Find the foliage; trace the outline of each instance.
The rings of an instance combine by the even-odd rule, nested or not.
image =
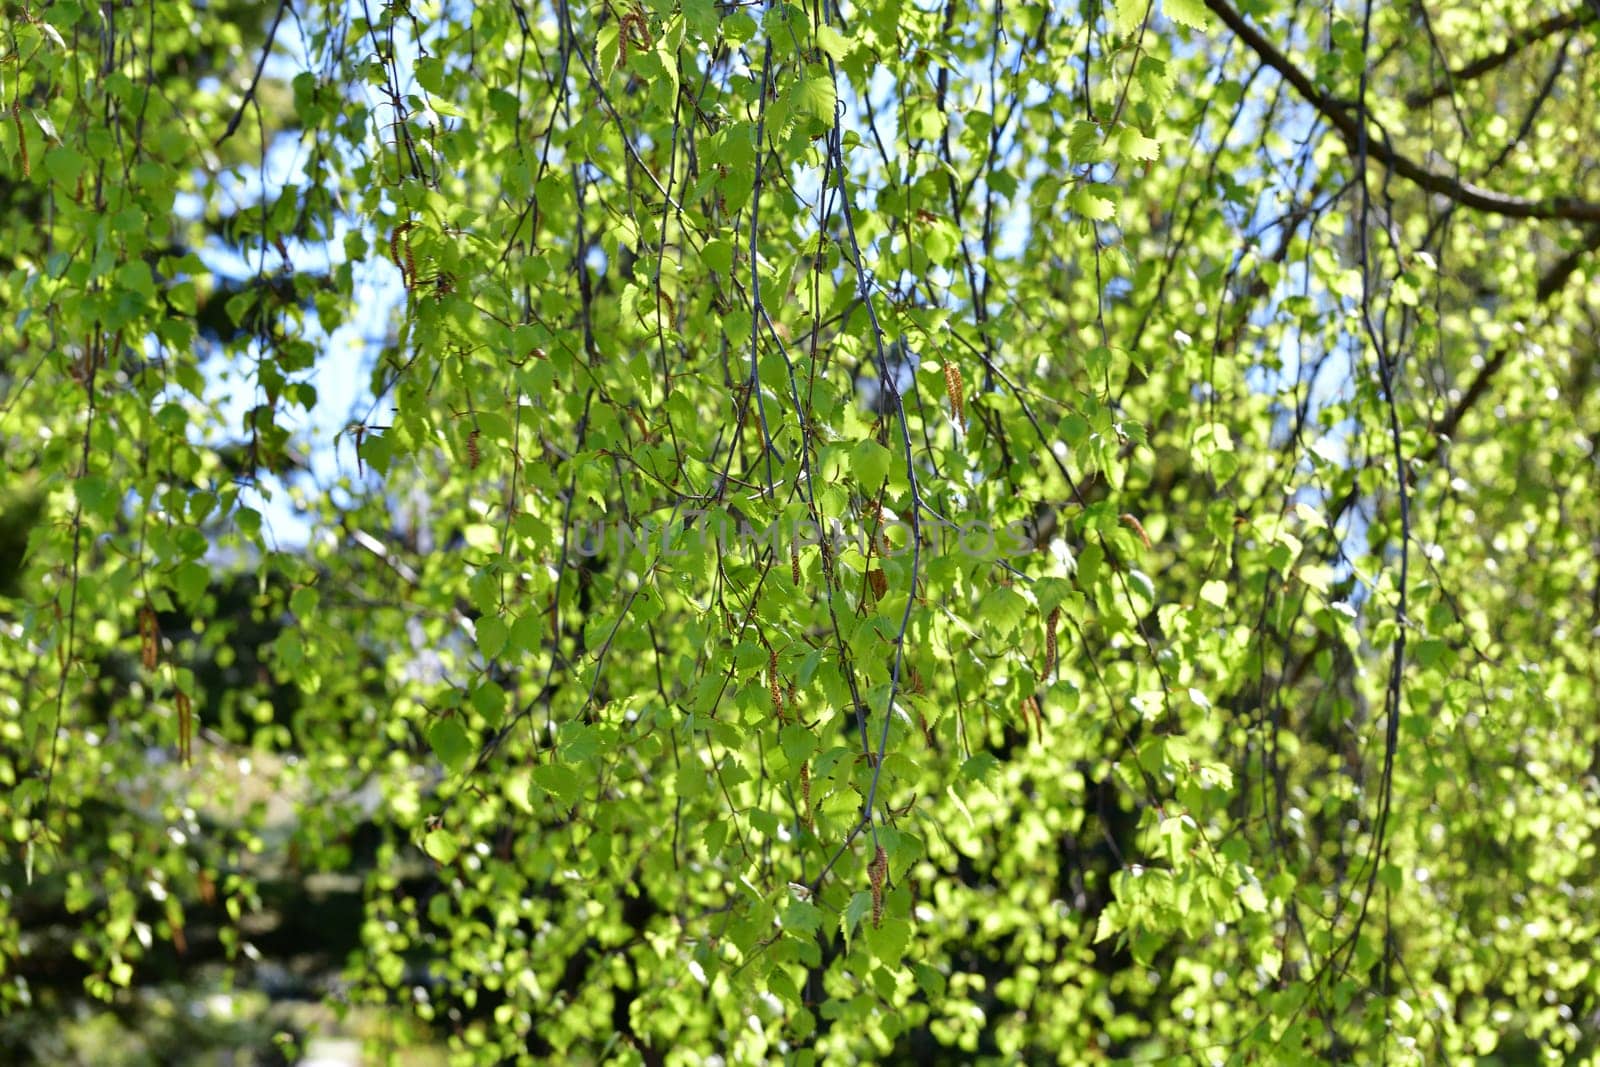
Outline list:
[[[100,5],[9,6],[0,62],[0,269],[0,539],[0,765],[10,850],[0,908],[3,1010],[39,1013],[81,994],[116,1004],[196,955],[254,968],[261,913],[301,914],[305,880],[355,870],[364,891],[328,924],[341,1004],[389,1006],[403,1041],[445,1040],[459,1062],[834,1059],[1268,1062],[1600,1059],[1592,870],[1600,815],[1595,638],[1600,629],[1596,467],[1596,4],[1545,15],[1501,0],[1375,5],[1171,0],[1079,5],[628,3]],[[43,965],[42,919],[72,930],[68,970]]]

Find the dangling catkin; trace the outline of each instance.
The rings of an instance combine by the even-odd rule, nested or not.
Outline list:
[[[24,179],[31,178],[31,166],[24,126],[20,113],[20,102],[15,102],[11,110],[12,116],[17,132],[19,144],[19,152],[21,168]]]
[[[180,689],[175,695],[174,702],[178,716],[179,738],[179,754],[182,764],[187,768],[191,762],[192,716],[192,706],[189,696]]]
[[[802,813],[805,821],[808,826],[813,824],[811,789],[811,775],[809,767],[809,760],[801,763],[799,774],[802,804]]]
[[[954,363],[944,362],[943,369],[952,417],[959,425],[965,425],[964,400],[964,383],[960,369]]]
[[[1030,695],[1022,703],[1021,709],[1025,733],[1030,721],[1034,725],[1039,741],[1043,742],[1042,710],[1036,696]]]
[[[1057,665],[1057,628],[1060,617],[1060,609],[1058,605],[1050,613],[1047,619],[1046,630],[1046,658],[1043,673],[1043,677],[1047,682],[1051,677]]]
[[[395,227],[391,233],[390,242],[390,258],[402,275],[403,284],[409,284],[405,275],[406,268],[401,250],[401,241],[406,223],[401,223]]]
[[[154,670],[157,665],[159,649],[159,627],[155,613],[149,606],[141,607],[139,615],[139,631],[141,642],[141,659],[145,670]]]
[[[1120,516],[1121,522],[1131,528],[1137,533],[1146,550],[1151,549],[1151,542],[1139,519],[1130,513],[1125,513]]]
[[[872,920],[875,928],[881,925],[884,908],[884,891],[887,878],[887,859],[885,849],[880,845],[876,848],[874,857],[868,868],[872,899]]]
[[[880,569],[875,569],[868,572],[867,579],[875,599],[880,600],[885,596],[888,588],[887,577],[884,571]]]

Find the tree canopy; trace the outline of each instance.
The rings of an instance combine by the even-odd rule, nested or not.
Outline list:
[[[0,63],[0,811],[0,1049],[18,1062],[52,1057],[49,1030],[85,1007],[136,1027],[154,992],[214,963],[241,989],[276,984],[384,1024],[375,1049],[435,1045],[453,1062],[1196,1062],[1600,1062],[1597,835],[1600,830],[1600,128],[1600,2],[1133,0],[1060,4],[323,0],[6,0]],[[193,1051],[172,1022],[150,1063]]]

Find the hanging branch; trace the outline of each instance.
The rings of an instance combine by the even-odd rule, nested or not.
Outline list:
[[[1206,6],[1269,66],[1275,70],[1340,133],[1353,154],[1359,155],[1365,142],[1365,158],[1379,162],[1425,190],[1441,195],[1463,206],[1506,217],[1515,218],[1600,222],[1600,201],[1564,196],[1537,199],[1520,197],[1481,187],[1433,170],[1398,152],[1380,127],[1376,134],[1351,112],[1348,105],[1323,93],[1306,73],[1223,0],[1206,0]]]

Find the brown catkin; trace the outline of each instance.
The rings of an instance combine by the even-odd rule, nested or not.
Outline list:
[[[799,774],[802,804],[802,814],[807,825],[811,825],[813,821],[811,791],[811,775],[809,767],[809,761],[804,761],[800,767]]]
[[[413,221],[407,220],[397,225],[391,235],[390,250],[392,259],[402,274],[403,286],[408,290],[414,289],[417,280],[415,262],[409,235],[414,226]]]
[[[872,899],[872,920],[875,928],[881,925],[884,908],[884,892],[887,879],[888,862],[885,850],[879,845],[868,868]]]
[[[1057,665],[1057,629],[1060,617],[1060,609],[1057,605],[1049,614],[1046,625],[1046,658],[1043,673],[1044,679],[1048,681],[1052,675]]]
[[[965,425],[964,399],[964,383],[960,369],[954,363],[946,362],[943,366],[947,394],[953,419],[960,425]]]
[[[802,576],[798,544],[798,539],[791,540],[790,551],[791,573],[793,582],[797,587],[802,583]]]
[[[476,470],[480,465],[482,456],[479,441],[481,430],[473,429],[468,436],[466,444],[469,469]]]
[[[1031,695],[1024,700],[1021,709],[1025,731],[1031,719],[1036,730],[1039,741],[1043,743],[1043,729],[1041,708],[1036,697]]]
[[[154,670],[158,663],[159,643],[159,627],[155,613],[149,606],[141,607],[139,615],[139,631],[141,642],[141,659],[145,670]]]
[[[24,125],[20,114],[20,103],[14,103],[11,111],[19,142],[19,153],[22,172],[24,179],[31,178],[31,165]]]
[[[784,708],[779,681],[778,655],[775,650],[769,648],[769,674],[768,683],[772,706],[774,711],[781,719],[784,713]]]
[[[632,12],[632,18],[638,34],[645,49],[650,49],[654,47],[653,36],[650,31],[647,17],[641,7],[635,6]]]
[[[177,690],[174,701],[178,717],[179,739],[179,754],[181,762],[187,768],[191,762],[192,716],[192,705],[189,697],[183,690]]]
[[[1125,513],[1120,516],[1121,522],[1135,531],[1147,551],[1151,548],[1151,542],[1139,519],[1130,513]]]
[[[880,600],[886,595],[888,584],[885,572],[880,569],[876,569],[868,572],[867,578],[875,599]]]

